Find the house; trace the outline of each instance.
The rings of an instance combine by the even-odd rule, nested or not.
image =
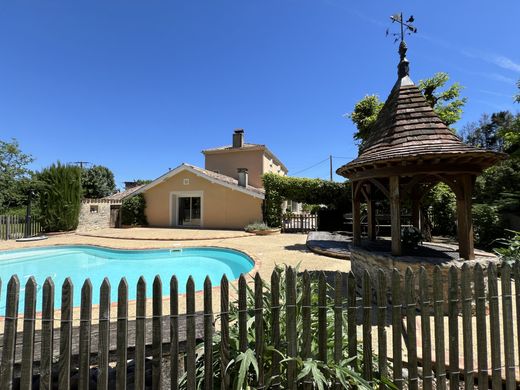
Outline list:
[[[165,227],[194,227],[232,229],[240,229],[250,223],[262,220],[262,206],[264,198],[264,191],[261,178],[264,173],[271,172],[283,175],[287,175],[287,168],[265,145],[244,143],[244,130],[238,129],[233,132],[231,145],[208,149],[202,151],[205,157],[205,168],[185,163],[167,172],[150,183],[139,188],[133,194],[143,194],[146,201],[145,213],[150,226]]]

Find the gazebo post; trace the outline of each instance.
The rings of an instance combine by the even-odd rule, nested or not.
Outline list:
[[[358,192],[356,189],[360,184],[359,182],[352,181],[352,215],[353,223],[352,221],[353,227],[353,244],[359,246],[361,243],[361,219],[360,204],[360,200]]]
[[[373,190],[372,185],[367,185],[367,208],[368,230],[368,239],[372,241],[376,241],[376,216],[375,201],[372,199],[373,195]]]
[[[390,207],[391,215],[391,241],[392,255],[399,256],[402,254],[401,241],[401,234],[400,211],[400,201],[399,180],[399,176],[391,176],[389,179]]]
[[[457,216],[458,224],[457,228],[458,232],[459,252],[460,257],[467,260],[471,260],[475,259],[472,214],[471,215],[472,205],[473,179],[470,175],[462,175],[457,178],[460,186],[461,192],[459,196],[457,196]]]

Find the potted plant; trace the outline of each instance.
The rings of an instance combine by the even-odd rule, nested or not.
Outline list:
[[[273,228],[269,227],[266,223],[262,222],[254,222],[254,223],[247,225],[244,229],[246,232],[251,233],[258,235],[268,235],[280,233],[280,228]]]

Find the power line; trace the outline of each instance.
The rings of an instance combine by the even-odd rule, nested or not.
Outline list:
[[[292,175],[296,175],[300,173],[304,172],[328,161],[330,157],[327,157],[327,158],[306,168],[293,173],[292,174]]]

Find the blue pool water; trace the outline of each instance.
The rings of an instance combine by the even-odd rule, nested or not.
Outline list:
[[[140,276],[144,276],[147,283],[147,296],[151,297],[153,280],[156,275],[160,275],[163,286],[163,295],[169,295],[170,277],[175,274],[178,279],[179,293],[184,293],[187,279],[192,275],[197,290],[202,289],[205,277],[209,276],[214,286],[219,286],[221,277],[225,274],[230,281],[238,278],[240,274],[249,272],[254,266],[252,259],[243,253],[229,249],[213,248],[185,248],[150,250],[120,250],[89,246],[57,246],[7,251],[0,251],[0,277],[2,281],[0,301],[0,311],[3,315],[5,308],[6,289],[9,278],[16,273],[20,280],[20,303],[19,310],[23,313],[23,306],[25,283],[30,276],[34,276],[38,285],[37,309],[41,311],[41,289],[46,278],[51,276],[55,284],[55,307],[61,307],[61,286],[66,277],[70,277],[74,286],[74,306],[79,306],[82,286],[86,278],[90,278],[93,288],[93,304],[99,303],[99,288],[104,278],[108,277],[111,284],[111,298],[113,302],[117,301],[117,288],[121,278],[125,276],[128,283],[130,301],[136,298],[136,285]]]

